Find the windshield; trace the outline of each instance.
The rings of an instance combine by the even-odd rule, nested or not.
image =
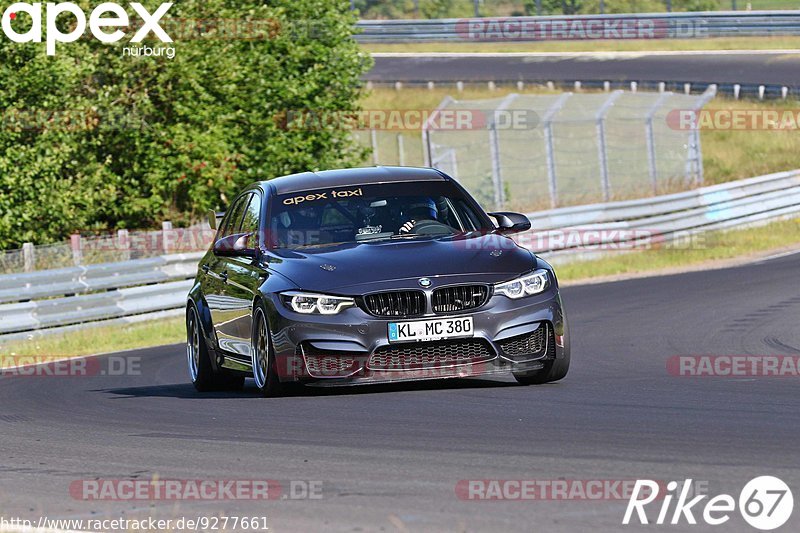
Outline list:
[[[453,235],[482,229],[484,216],[476,210],[459,189],[450,182],[405,182],[401,183],[361,185],[296,192],[275,197],[272,201],[270,221],[271,248],[292,248],[395,239],[428,238]]]

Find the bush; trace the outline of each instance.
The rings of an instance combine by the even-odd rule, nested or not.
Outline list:
[[[199,218],[205,210],[224,208],[231,196],[248,183],[293,172],[352,165],[365,158],[346,130],[333,127],[306,129],[284,127],[280,119],[289,109],[328,112],[355,111],[358,105],[360,76],[371,66],[351,37],[355,17],[340,0],[275,0],[266,5],[260,1],[184,0],[175,3],[161,23],[175,41],[175,59],[163,57],[122,57],[132,32],[117,44],[102,44],[88,34],[77,42],[58,45],[55,57],[45,55],[45,43],[19,44],[0,38],[0,112],[4,122],[0,132],[0,248],[14,247],[25,241],[41,243],[62,240],[73,231],[149,226],[167,217],[178,223]],[[204,37],[187,38],[173,23],[180,19],[220,19],[267,22],[268,39],[222,39],[213,29]],[[25,14],[13,22],[23,33],[30,26]],[[78,1],[87,13],[100,2]],[[151,13],[162,3],[143,2]],[[167,46],[159,41],[144,40],[148,46]]]

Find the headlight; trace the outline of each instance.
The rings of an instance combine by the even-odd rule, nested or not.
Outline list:
[[[510,281],[495,285],[495,293],[504,295],[513,299],[517,299],[524,296],[537,294],[546,290],[550,285],[549,275],[547,270],[541,269]]]
[[[292,292],[282,293],[285,304],[297,313],[306,314],[312,314],[333,315],[348,307],[354,306],[356,302],[352,298],[319,294],[299,292]]]

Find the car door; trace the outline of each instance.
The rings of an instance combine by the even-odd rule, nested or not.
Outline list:
[[[230,297],[228,279],[229,258],[212,254],[202,268],[205,274],[207,289],[204,290],[219,348],[228,352],[238,353],[242,348],[237,349],[235,345],[236,340],[228,337],[225,333],[228,328],[225,324],[236,317],[235,307],[237,303]],[[247,193],[235,199],[223,221],[217,236],[218,240],[236,233],[240,228],[244,212],[252,193]]]
[[[220,320],[217,324],[217,332],[221,345],[224,339],[225,349],[238,359],[249,362],[250,356],[252,325],[252,306],[262,279],[263,270],[259,267],[257,257],[241,256],[224,257],[225,291],[225,309],[219,312]],[[253,191],[246,200],[240,224],[232,230],[231,234],[251,234],[248,241],[248,248],[258,249],[260,245],[259,223],[261,215],[262,199],[261,192]]]

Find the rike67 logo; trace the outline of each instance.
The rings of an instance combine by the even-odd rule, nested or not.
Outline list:
[[[87,27],[93,37],[104,43],[117,43],[127,35],[121,28],[128,29],[131,25],[131,18],[125,8],[115,2],[105,2],[94,8],[88,15],[77,5],[71,2],[53,3],[29,3],[19,2],[11,5],[3,11],[1,25],[5,36],[12,41],[18,43],[45,42],[47,55],[55,55],[57,43],[68,43],[76,41],[86,34]],[[140,3],[133,2],[129,5],[142,22],[136,24],[137,29],[129,42],[140,43],[150,32],[163,43],[172,43],[172,39],[160,25],[160,21],[173,4],[164,2],[155,12],[151,13]],[[147,53],[135,48],[136,54],[129,49],[123,50],[123,55],[153,55],[161,55],[161,53],[153,53],[153,48],[143,47]],[[163,55],[174,58],[174,48],[168,46]]]
[[[671,481],[665,485],[652,480],[636,480],[622,523],[626,525],[637,522],[643,525],[651,524],[644,508],[653,503],[660,507],[655,523],[659,525],[698,524],[698,517],[707,525],[716,526],[726,524],[737,510],[749,525],[761,531],[775,530],[785,524],[791,516],[794,505],[793,495],[788,485],[779,478],[772,476],[759,476],[749,481],[742,489],[737,498],[728,494],[720,494],[709,498],[708,494],[702,494],[692,497],[692,479],[686,479],[682,485],[676,481]]]

